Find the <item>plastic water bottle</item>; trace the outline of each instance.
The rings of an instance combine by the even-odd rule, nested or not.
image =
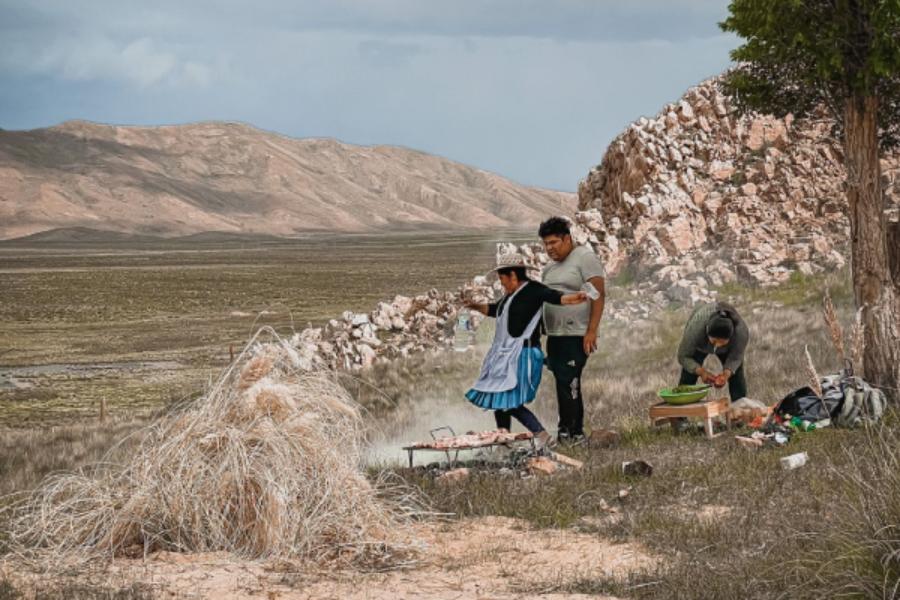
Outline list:
[[[456,324],[454,330],[454,350],[457,352],[466,352],[471,346],[473,342],[473,335],[471,319],[468,311],[462,311],[458,314]]]
[[[795,429],[802,431],[814,431],[817,427],[816,423],[797,417],[792,417],[790,421],[790,426]]]
[[[600,295],[599,291],[596,288],[591,282],[587,281],[582,285],[581,290],[586,293],[591,300],[595,300],[599,299]]]
[[[783,457],[780,460],[783,470],[792,470],[801,467],[806,464],[808,460],[808,456],[806,452],[798,453]]]

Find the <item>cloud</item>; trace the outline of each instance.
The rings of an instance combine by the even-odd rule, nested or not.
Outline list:
[[[421,54],[425,51],[423,46],[419,44],[398,42],[375,39],[368,39],[359,43],[357,47],[360,55],[367,64],[379,67],[397,67],[407,64],[416,56]]]
[[[127,32],[152,28],[158,33],[168,31],[180,35],[200,35],[214,31],[235,31],[246,35],[259,30],[332,31],[393,35],[420,35],[502,37],[528,37],[563,40],[613,41],[680,40],[718,35],[717,22],[726,15],[726,0],[507,0],[454,0],[450,2],[418,0],[265,0],[250,3],[245,0],[159,0],[145,4],[126,1],[84,0],[74,3],[55,0],[31,0],[25,9],[18,0],[0,0],[0,11],[10,16],[8,25],[0,24],[0,29],[51,23],[60,28],[75,26]]]
[[[165,84],[208,85],[213,77],[212,68],[201,61],[179,58],[177,51],[160,43],[149,37],[143,37],[127,41],[115,41],[106,37],[81,35],[77,37],[60,37],[45,45],[30,39],[7,44],[6,58],[1,65],[7,69],[47,75],[70,81],[81,82],[101,81],[122,82],[141,89]],[[29,56],[28,62],[19,62],[22,56]]]
[[[600,158],[606,145],[628,122],[677,98],[689,86],[724,69],[737,38],[720,33],[715,23],[726,15],[728,0],[456,0],[447,3],[418,0],[209,0],[138,2],[134,0],[28,0],[0,0],[0,128],[42,127],[70,118],[147,125],[218,119],[242,121],[286,135],[334,137],[350,143],[405,145],[497,172],[526,183],[570,190]]]

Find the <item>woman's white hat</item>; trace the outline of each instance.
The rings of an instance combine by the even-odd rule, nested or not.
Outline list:
[[[528,263],[525,257],[517,252],[515,253],[510,253],[498,254],[496,258],[497,262],[497,266],[491,271],[496,271],[504,268],[525,267],[523,268],[533,269],[534,267]]]
[[[498,270],[508,268],[514,268],[518,267],[527,269],[528,275],[532,278],[540,272],[539,269],[529,262],[527,258],[518,252],[509,252],[507,253],[498,253],[496,257],[497,266],[488,272],[488,278],[496,277]]]

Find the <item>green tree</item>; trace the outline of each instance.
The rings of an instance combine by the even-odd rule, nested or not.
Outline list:
[[[810,116],[824,109],[834,117],[835,132],[843,144],[849,219],[851,227],[852,272],[856,304],[865,307],[866,345],[863,370],[867,381],[888,388],[889,395],[897,400],[900,383],[900,225],[886,221],[879,152],[900,145],[900,0],[733,0],[729,6],[730,16],[719,26],[740,36],[745,42],[731,53],[737,66],[726,75],[726,87],[734,96],[739,110],[754,110],[781,116],[791,113],[799,117]]]

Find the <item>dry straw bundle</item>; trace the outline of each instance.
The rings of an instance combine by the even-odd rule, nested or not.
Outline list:
[[[206,396],[183,409],[167,415],[150,427],[130,463],[123,465],[98,465],[82,473],[54,475],[29,497],[12,508],[12,546],[27,556],[64,559],[139,555],[158,550],[189,552],[228,551],[250,558],[278,557],[385,564],[404,553],[401,545],[392,543],[407,506],[400,501],[386,502],[362,472],[361,449],[363,426],[359,407],[329,372],[303,371],[295,351],[269,330],[275,342],[258,343],[259,333]]]

